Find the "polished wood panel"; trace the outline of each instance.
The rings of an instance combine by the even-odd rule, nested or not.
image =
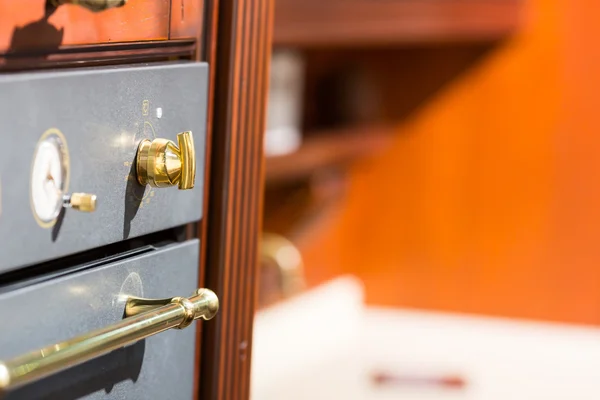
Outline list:
[[[147,41],[134,43],[123,43],[62,47],[49,54],[37,55],[10,55],[0,56],[0,71],[18,71],[38,69],[92,66],[121,64],[139,62],[165,61],[169,59],[190,59],[198,55],[197,48],[198,40]]]
[[[129,0],[125,6],[95,13],[76,5],[66,5],[46,8],[46,0],[30,0],[18,1],[2,0],[0,4],[0,52],[19,53],[42,50],[46,52],[67,45],[105,43],[144,40],[166,40],[169,36],[170,0]]]
[[[520,23],[522,0],[403,0],[399,1],[341,0],[277,0],[274,34],[275,45],[308,47],[319,46],[355,46],[442,41],[473,40],[478,41],[502,38],[516,31]]]
[[[204,29],[204,12],[206,5],[204,0],[171,0],[170,25],[170,31],[169,38],[172,39],[195,38],[200,38]]]
[[[127,62],[144,62],[159,61],[174,57],[200,60],[205,59],[205,54],[215,49],[203,49],[207,37],[204,18],[205,10],[213,7],[202,0],[181,0],[149,2],[129,1],[124,7],[96,13],[72,5],[44,8],[45,3],[29,0],[30,8],[17,7],[15,2],[0,1],[0,46],[0,70],[12,70],[99,65]]]
[[[302,243],[308,279],[314,284],[341,273],[354,273],[365,281],[368,303],[592,324],[600,324],[600,211],[600,185],[595,177],[600,176],[600,122],[596,110],[600,97],[600,49],[594,43],[599,34],[600,3],[588,1],[551,2],[544,0],[531,0],[522,32],[491,50],[463,74],[433,92],[398,125],[394,142],[381,156],[357,162],[350,171],[349,195],[337,203],[338,213],[331,216],[325,228],[314,232],[309,242]],[[411,75],[416,86],[436,77],[435,63],[420,74]]]
[[[207,119],[205,149],[204,179],[205,185],[203,199],[203,215],[208,216],[211,211],[210,204],[210,194],[213,124],[213,119],[215,107],[214,99],[216,70],[218,37],[218,20],[219,0],[211,0],[203,1],[197,0],[196,4],[203,4],[202,23],[202,28],[198,33],[199,49],[195,55],[195,59],[209,63],[209,83],[207,99]],[[196,234],[200,240],[199,269],[199,287],[206,287],[207,245],[212,242],[208,239],[208,218],[204,217],[196,227]],[[196,361],[196,369],[197,377],[194,388],[194,399],[200,399],[205,385],[210,385],[210,379],[204,372],[202,361],[202,341],[204,325],[199,324],[197,332]],[[184,6],[188,6],[189,0]]]
[[[202,399],[248,399],[252,332],[258,264],[258,241],[261,229],[262,190],[263,186],[263,154],[262,150],[272,30],[273,0],[234,0],[220,2],[218,13],[218,39],[214,96],[213,132],[211,150],[211,171],[207,234],[206,239],[206,285],[219,294],[221,309],[217,317],[203,327],[202,354],[202,381],[200,389]]]

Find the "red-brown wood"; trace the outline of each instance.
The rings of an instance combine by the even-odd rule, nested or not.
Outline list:
[[[204,12],[206,5],[204,0],[171,0],[170,23],[170,30],[169,39],[200,38],[204,29]]]
[[[248,399],[252,332],[254,314],[256,277],[258,261],[258,241],[261,229],[261,219],[264,158],[262,150],[272,30],[273,0],[235,0],[219,2],[218,19],[218,41],[216,65],[212,66],[216,71],[211,162],[209,209],[207,214],[208,232],[205,239],[207,255],[206,268],[206,286],[214,290],[220,298],[221,308],[216,318],[203,327],[202,356],[202,382],[200,388],[202,399]]]
[[[123,7],[95,13],[75,5],[67,5],[46,7],[46,1],[27,0],[27,5],[6,0],[0,0],[0,69],[7,70],[106,64],[128,62],[156,61],[174,57],[200,60],[206,52],[203,48],[205,35],[204,12],[208,6],[204,0],[164,0],[148,2],[137,0],[131,0]]]
[[[486,40],[502,38],[515,31],[519,25],[522,0],[333,0],[277,0],[274,30],[274,43],[278,45],[307,47],[341,45],[347,46],[467,40]]]
[[[129,0],[125,6],[95,13],[76,5],[63,5],[56,8],[51,12],[46,10],[46,0],[23,0],[19,1],[3,0],[0,4],[0,53],[7,52],[14,53],[30,52],[42,49],[46,52],[66,45],[90,44],[144,40],[168,40],[169,34],[170,0]]]
[[[197,230],[201,243],[199,259],[199,287],[206,287],[205,281],[207,260],[207,245],[210,241],[208,237],[208,217],[210,210],[210,194],[212,147],[213,117],[215,108],[214,99],[217,55],[216,51],[218,43],[218,20],[219,0],[207,0],[204,10],[206,18],[203,18],[203,27],[199,41],[201,49],[196,55],[196,59],[209,63],[209,81],[207,107],[207,119],[205,149],[204,181],[205,183],[203,201],[203,218],[200,222]],[[197,362],[197,378],[195,382],[194,394],[196,399],[200,398],[203,386],[207,381],[202,362],[202,347],[203,325],[199,325],[197,336],[196,358]]]
[[[141,62],[164,61],[175,58],[192,59],[197,53],[198,40],[172,40],[170,41],[153,41],[75,46],[59,48],[48,54],[38,55],[10,54],[0,58],[0,71],[26,70],[35,69],[93,66]]]

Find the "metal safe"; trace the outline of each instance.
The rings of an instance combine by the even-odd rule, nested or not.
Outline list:
[[[0,132],[15,132],[3,139],[6,152],[0,161],[2,191],[0,223],[0,275],[5,283],[0,291],[0,391],[8,399],[53,398],[190,399],[194,385],[195,341],[194,319],[211,319],[218,311],[218,299],[212,291],[198,288],[199,240],[186,240],[177,228],[201,219],[202,213],[208,74],[206,63],[181,62],[81,69],[74,71],[34,72],[0,76]]]

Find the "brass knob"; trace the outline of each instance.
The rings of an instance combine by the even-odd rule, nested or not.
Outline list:
[[[139,144],[136,159],[137,180],[142,185],[148,185],[159,188],[178,185],[180,190],[190,189],[194,187],[196,166],[195,159],[195,151],[192,132],[188,131],[177,134],[178,145],[169,140],[160,138],[152,140],[145,139]]]
[[[67,4],[79,5],[92,11],[97,12],[106,10],[111,8],[115,8],[123,6],[126,4],[127,0],[53,0],[54,5],[57,6]]]

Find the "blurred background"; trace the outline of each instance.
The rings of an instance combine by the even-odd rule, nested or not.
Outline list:
[[[254,336],[252,390],[254,399],[600,399],[600,134],[600,2],[589,0],[276,0],[268,123],[265,139],[266,165],[261,277]]]

